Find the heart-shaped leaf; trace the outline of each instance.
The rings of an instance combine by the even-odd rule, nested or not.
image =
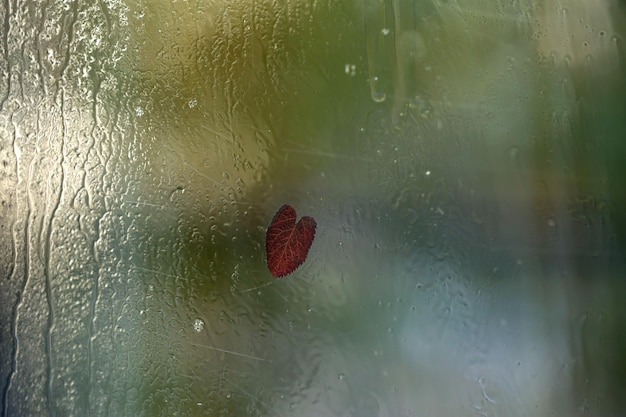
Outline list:
[[[314,238],[316,229],[316,222],[311,216],[304,216],[296,224],[296,210],[290,205],[285,204],[276,213],[266,233],[266,244],[267,264],[270,271],[274,277],[281,277],[289,274],[299,267],[305,260]]]

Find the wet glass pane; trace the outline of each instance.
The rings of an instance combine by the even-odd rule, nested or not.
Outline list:
[[[617,0],[512,1],[396,0],[132,0],[34,2],[6,0],[0,10],[0,416],[498,416],[613,416],[626,414],[626,311],[622,304],[626,293],[626,150],[625,5]],[[316,220],[317,230],[306,260],[292,274],[275,279],[266,262],[266,229],[283,203]]]

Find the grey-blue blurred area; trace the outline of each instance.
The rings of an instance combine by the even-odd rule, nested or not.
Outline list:
[[[302,417],[519,416],[617,416],[626,414],[626,311],[622,304],[626,293],[626,150],[625,5],[618,0],[557,0],[511,2],[434,0],[132,0],[34,2],[6,0],[0,6],[0,416],[298,416]],[[265,231],[277,209],[285,202],[317,220],[317,233],[305,264],[288,277],[273,279],[265,263]]]

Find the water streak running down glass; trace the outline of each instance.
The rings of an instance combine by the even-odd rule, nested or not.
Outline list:
[[[392,416],[612,416],[625,414],[626,286],[626,167],[626,92],[624,35],[626,8],[619,0],[514,2],[420,0],[148,1],[109,0],[101,2],[3,2],[0,16],[0,416]],[[316,220],[315,239],[303,264],[290,275],[276,280],[266,266],[265,233],[277,209],[287,203]]]

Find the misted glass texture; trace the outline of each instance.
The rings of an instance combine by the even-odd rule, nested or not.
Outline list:
[[[444,0],[156,0],[48,1],[4,0],[0,5],[0,416],[297,416],[301,417],[520,416],[626,416],[626,144],[626,3],[618,0],[470,1]],[[317,232],[306,261],[294,273],[276,280],[266,265],[265,234],[274,214],[285,203],[317,221]]]

